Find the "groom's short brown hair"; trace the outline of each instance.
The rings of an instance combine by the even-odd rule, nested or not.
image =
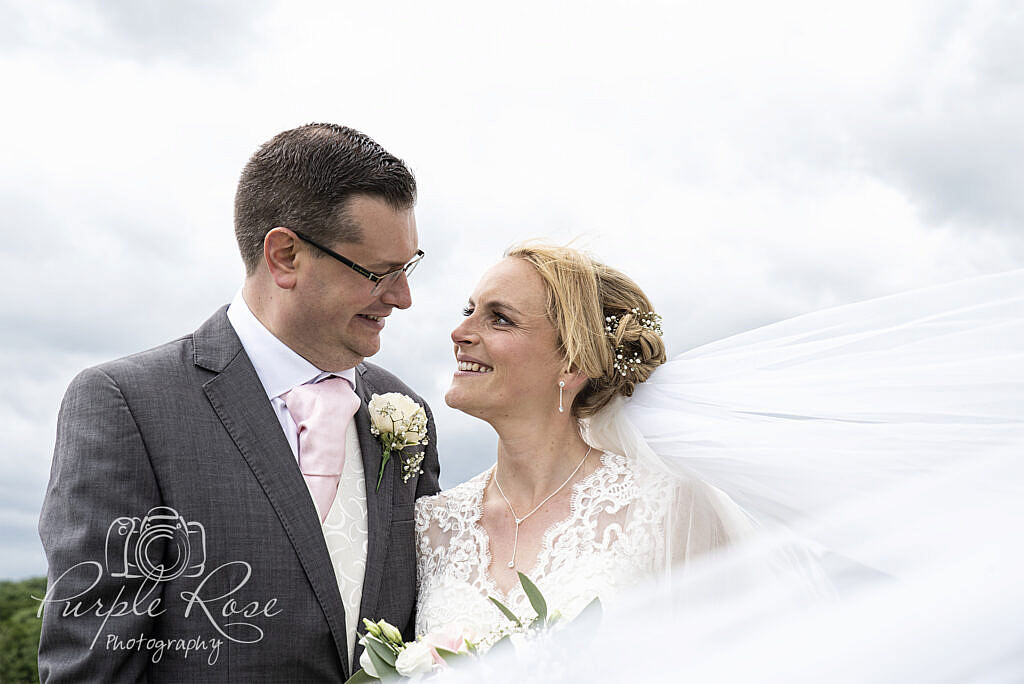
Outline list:
[[[247,163],[241,175],[235,199],[235,233],[247,274],[251,275],[262,260],[264,236],[273,228],[281,226],[299,231],[321,244],[331,245],[337,241],[356,242],[361,240],[360,228],[346,215],[347,201],[355,195],[367,195],[384,201],[397,211],[411,207],[416,201],[416,184],[413,175],[403,161],[392,155],[367,135],[348,127],[326,123],[311,123],[279,134],[260,147]]]

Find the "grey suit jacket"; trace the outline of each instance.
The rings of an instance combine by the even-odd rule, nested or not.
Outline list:
[[[222,308],[193,334],[160,347],[84,371],[72,381],[61,406],[51,476],[40,520],[40,533],[50,568],[39,654],[42,682],[199,681],[343,681],[353,669],[347,658],[344,610],[316,510],[292,453],[255,371]],[[366,478],[369,535],[360,617],[388,620],[412,638],[416,589],[413,511],[416,497],[438,492],[436,433],[428,406],[429,432],[422,474],[403,483],[400,462],[410,450],[393,455],[376,492],[382,449],[370,432],[366,404],[372,393],[401,392],[427,405],[395,376],[367,362],[357,367],[356,392],[364,402],[356,416]]]

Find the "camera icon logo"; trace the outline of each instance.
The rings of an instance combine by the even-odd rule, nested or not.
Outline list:
[[[137,517],[121,517],[114,520],[108,528],[105,550],[106,569],[110,576],[132,579],[144,578],[157,582],[167,581],[182,577],[197,577],[202,575],[205,569],[206,555],[204,527],[200,523],[187,521],[175,509],[168,507],[154,507],[141,520]]]

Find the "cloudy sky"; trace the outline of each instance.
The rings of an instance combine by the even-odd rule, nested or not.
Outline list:
[[[231,226],[234,184],[249,154],[275,132],[311,121],[341,122],[362,129],[410,164],[419,180],[418,224],[427,259],[414,276],[414,308],[391,317],[378,361],[396,371],[428,399],[438,415],[444,486],[454,484],[490,465],[495,442],[486,426],[446,409],[441,398],[452,369],[449,333],[476,278],[514,240],[537,236],[578,242],[639,280],[664,315],[667,341],[674,352],[798,313],[1024,264],[1024,10],[1010,1],[714,2],[346,2],[94,0],[0,0],[0,62],[5,106],[0,111],[0,195],[6,287],[0,289],[0,367],[9,385],[0,402],[5,447],[0,453],[1,580],[45,573],[36,524],[50,465],[57,408],[68,381],[85,366],[153,346],[191,331],[234,294],[243,277]]]

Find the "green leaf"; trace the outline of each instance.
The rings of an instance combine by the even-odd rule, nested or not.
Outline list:
[[[398,673],[397,671],[384,660],[368,645],[366,650],[373,666],[382,680],[386,679]]]
[[[471,655],[467,653],[457,653],[450,650],[439,647],[435,647],[436,651],[450,668],[453,664],[465,659],[472,659]]]
[[[362,669],[358,669],[344,684],[370,684],[379,681],[378,679],[371,676]]]
[[[518,627],[522,627],[522,624],[519,618],[508,608],[494,597],[488,596],[488,599],[497,606],[500,611],[511,621]]]
[[[382,458],[376,487],[376,491],[378,492],[381,484],[386,465],[390,459],[391,453],[390,445],[386,445],[382,453]]]
[[[371,659],[375,656],[384,662],[388,669],[393,669],[396,661],[396,655],[388,646],[381,641],[373,637],[368,636],[366,639],[366,648],[370,653]],[[378,672],[381,672],[380,668],[374,660],[374,666]]]
[[[547,604],[541,592],[531,580],[521,572],[517,572],[520,582],[532,606],[536,612],[540,620],[546,620],[547,616]]]

